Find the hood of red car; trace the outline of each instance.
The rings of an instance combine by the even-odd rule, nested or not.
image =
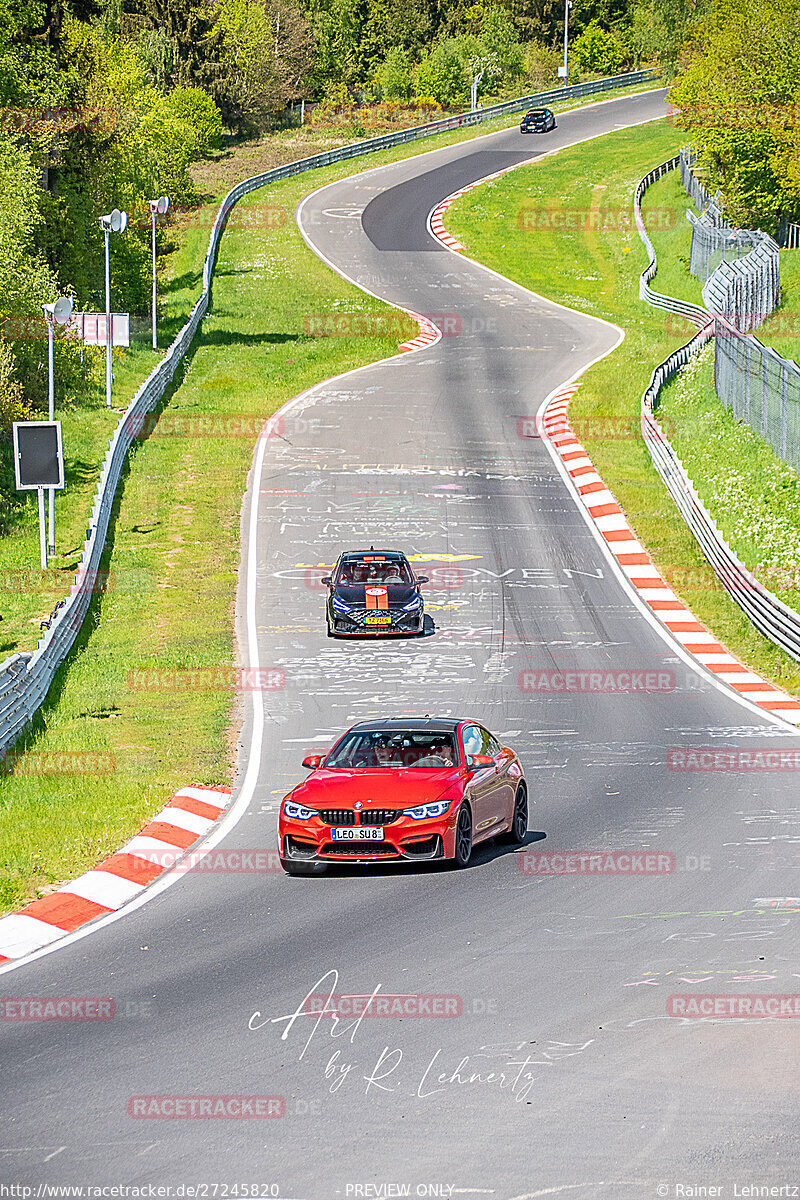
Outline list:
[[[365,807],[408,807],[436,800],[461,777],[461,769],[457,767],[434,769],[421,768],[399,769],[318,770],[292,791],[292,800],[314,808],[352,808],[358,801]]]

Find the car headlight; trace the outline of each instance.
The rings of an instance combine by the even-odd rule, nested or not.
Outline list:
[[[409,612],[418,610],[421,606],[422,602],[420,596],[416,596],[410,601],[404,605],[402,611]]]
[[[429,803],[403,810],[403,814],[410,817],[415,820],[435,818],[444,815],[450,807],[452,800],[441,800]]]
[[[283,810],[285,816],[292,819],[307,820],[313,816],[317,815],[317,811],[287,799],[284,801]]]
[[[333,609],[339,612],[348,613],[352,611],[352,607],[338,597],[334,595],[332,601]]]

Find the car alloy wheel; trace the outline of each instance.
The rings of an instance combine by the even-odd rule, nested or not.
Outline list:
[[[521,845],[524,841],[527,833],[528,823],[528,801],[526,788],[524,783],[520,783],[515,796],[511,830],[504,835],[504,840],[513,845]]]
[[[463,804],[459,810],[456,827],[455,842],[455,852],[452,861],[453,865],[459,868],[466,867],[471,857],[473,832],[471,812],[467,804]]]

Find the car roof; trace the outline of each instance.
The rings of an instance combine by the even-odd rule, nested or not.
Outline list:
[[[380,720],[359,722],[351,727],[350,732],[376,731],[439,732],[455,732],[464,720],[460,718],[443,718],[431,717],[417,718],[393,718]]]
[[[550,115],[550,110],[546,108],[535,108],[528,111],[526,115]]]
[[[406,556],[403,552],[395,550],[371,549],[345,552],[340,555],[340,561],[350,561],[373,557],[397,560],[406,560]]]

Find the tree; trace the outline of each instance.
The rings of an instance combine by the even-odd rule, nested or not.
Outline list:
[[[695,35],[703,18],[711,9],[711,0],[635,0],[630,12],[630,37],[631,47],[636,61],[656,62],[667,79],[674,79],[679,59]]]
[[[618,72],[625,60],[626,54],[625,48],[619,37],[612,31],[603,30],[594,20],[576,39],[572,47],[572,60],[579,68],[604,75],[612,75]]]
[[[388,100],[408,100],[411,94],[412,86],[411,67],[409,57],[401,47],[395,47],[390,49],[384,61],[378,68],[375,75],[376,81],[384,98]]]
[[[213,31],[221,38],[222,60],[227,72],[227,80],[222,93],[229,120],[243,130],[260,130],[268,127],[274,115],[301,94],[303,78],[311,63],[312,44],[306,21],[289,0],[220,0]]]
[[[680,108],[680,124],[687,130],[711,176],[711,185],[722,187],[728,211],[736,222],[774,228],[781,212],[794,214],[800,211],[800,146],[797,135],[797,114],[800,101],[800,0],[715,0],[712,12],[701,25],[670,96]]]

